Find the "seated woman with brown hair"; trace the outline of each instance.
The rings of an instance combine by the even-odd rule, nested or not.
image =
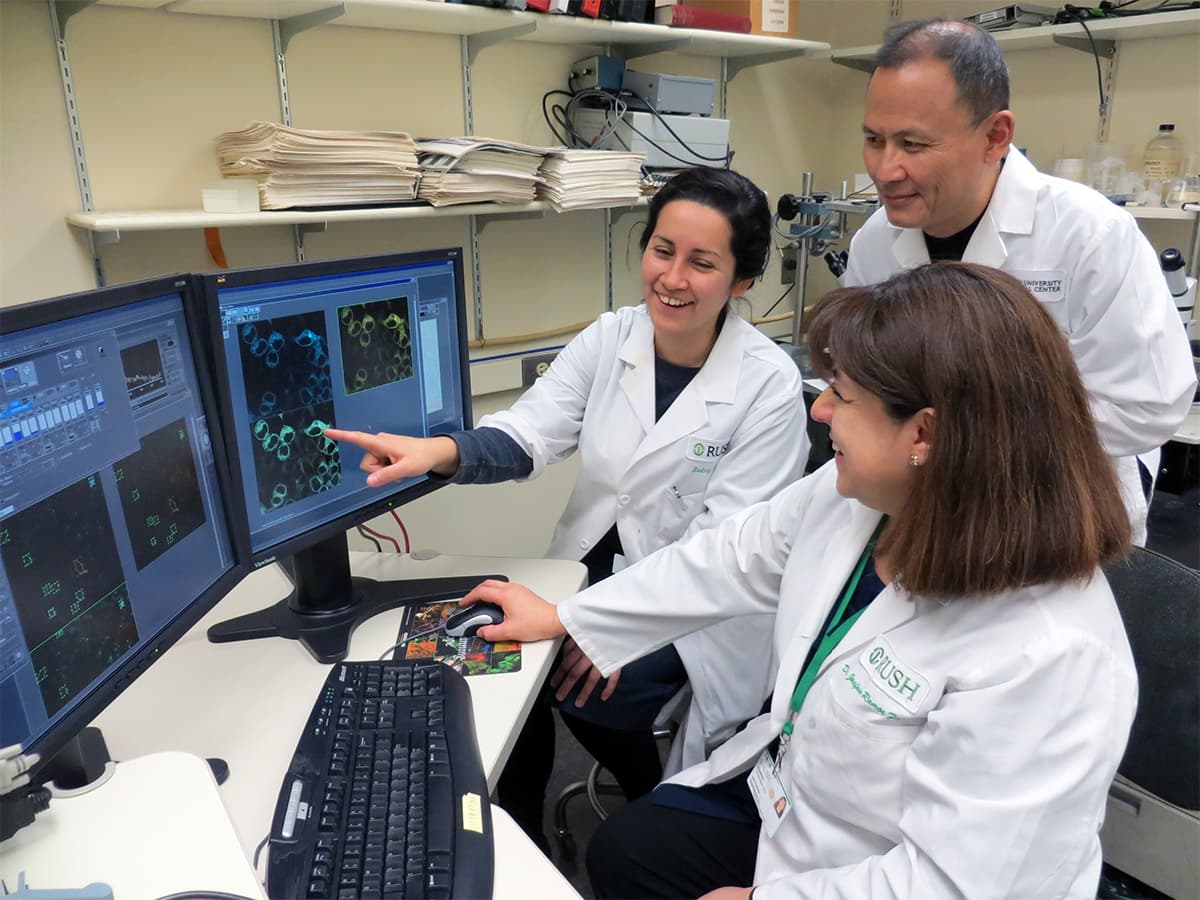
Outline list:
[[[779,662],[770,708],[699,763],[608,819],[589,846],[587,868],[601,897],[817,898],[1094,897],[1102,861],[1098,835],[1110,782],[1121,759],[1136,704],[1137,679],[1122,622],[1100,565],[1126,550],[1130,530],[1111,461],[1100,444],[1075,364],[1055,323],[1017,280],[999,271],[967,264],[934,264],[871,286],[834,291],[821,301],[810,323],[809,347],[831,383],[812,408],[813,417],[829,424],[837,457],[819,471],[714,528],[653,555],[637,566],[552,607],[520,586],[486,582],[465,599],[500,602],[508,620],[483,632],[487,639],[534,639],[568,632],[601,671],[612,670],[683,634],[732,616],[776,611],[774,653]],[[728,647],[730,655],[767,653],[765,647]],[[643,602],[657,588],[659,603]]]

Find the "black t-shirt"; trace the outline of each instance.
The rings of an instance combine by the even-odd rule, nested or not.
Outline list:
[[[944,238],[935,237],[927,233],[923,234],[931,261],[961,261],[972,236],[983,215],[983,212],[970,225],[956,233]]]

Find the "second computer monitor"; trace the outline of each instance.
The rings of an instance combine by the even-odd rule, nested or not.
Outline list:
[[[227,592],[243,574],[230,539],[220,432],[215,422],[200,324],[190,277],[180,276],[100,289],[5,309],[0,322],[0,746],[18,743],[44,759],[34,778],[58,778],[63,786],[77,786],[95,775],[94,745],[78,740],[84,727]]]
[[[379,488],[368,487],[359,466],[363,452],[324,435],[328,427],[426,437],[445,434],[471,426],[464,317],[462,251],[451,249],[220,273],[203,278],[213,324],[221,398],[236,483],[240,484],[242,538],[254,559],[291,558],[297,593],[281,608],[262,613],[266,617],[210,634],[216,641],[276,634],[302,638],[318,658],[326,661],[344,656],[343,638],[369,613],[411,599],[368,583],[349,584],[345,530],[434,489],[443,482],[422,476]],[[314,628],[342,618],[330,643],[308,640]],[[455,584],[449,594],[464,592]]]

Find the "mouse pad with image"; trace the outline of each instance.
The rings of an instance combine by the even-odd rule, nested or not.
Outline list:
[[[431,633],[407,643],[396,651],[404,659],[432,659],[445,663],[466,676],[515,672],[521,669],[521,642],[489,642],[477,637],[449,637],[442,629],[448,616],[459,608],[457,601],[434,601],[404,608],[397,641],[402,641],[409,636],[426,632]]]

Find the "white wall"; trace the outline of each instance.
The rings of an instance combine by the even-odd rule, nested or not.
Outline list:
[[[212,140],[221,132],[280,115],[269,22],[107,6],[101,1],[68,21],[67,42],[96,210],[197,208],[201,188],[218,177]],[[42,0],[1,0],[0,13],[0,307],[94,287],[90,242],[63,219],[80,205],[47,3]],[[325,25],[298,35],[288,49],[287,66],[293,123],[298,127],[406,130],[418,136],[461,134],[464,130],[458,37]],[[822,59],[800,58],[747,69],[727,89],[735,167],[756,180],[771,198],[799,190],[803,171],[814,171],[817,189],[833,190],[862,168],[860,124],[866,75]],[[485,335],[489,338],[547,330],[592,319],[604,308],[603,213],[592,211],[489,224],[480,236]],[[572,459],[531,484],[445,488],[402,510],[415,545],[453,552],[540,555],[577,470]],[[1200,42],[1192,36],[1121,44],[1110,137],[1139,153],[1159,121],[1174,121],[1191,148],[1200,148]],[[1095,73],[1089,56],[1061,48],[1010,54],[1019,141],[1042,167],[1060,155],[1082,155],[1096,133]],[[476,134],[539,143],[553,142],[541,118],[541,94],[564,85],[569,64],[597,48],[512,42],[484,49],[473,68]],[[306,242],[308,259],[465,244],[469,238],[466,218],[336,225]],[[122,234],[120,242],[100,248],[106,278],[112,283],[172,272],[214,270],[200,231]],[[801,0],[795,7],[801,36],[842,47],[877,43],[891,11],[892,0]],[[223,228],[221,240],[232,267],[293,261],[291,227]],[[644,215],[632,212],[613,215],[614,303],[620,305],[640,300],[637,240]],[[719,61],[674,54],[637,60],[638,68],[717,77]],[[906,0],[902,15],[964,14],[981,8],[975,0]],[[752,313],[759,316],[781,294],[777,261],[750,294]],[[1154,241],[1187,249],[1187,224],[1155,224]],[[813,262],[807,296],[810,302],[834,284],[819,259]],[[476,414],[507,406],[515,392],[475,397]],[[472,352],[476,360],[517,348],[483,347]],[[476,383],[488,382],[489,368],[476,364]],[[785,321],[766,329],[775,335],[791,332]]]
[[[201,188],[218,178],[213,139],[256,119],[280,120],[270,24],[262,20],[186,15],[162,9],[107,6],[102,1],[69,19],[66,36],[95,210],[197,208]],[[47,3],[41,0],[0,1],[0,207],[0,307],[95,286],[89,241],[62,220],[80,205]],[[287,73],[293,125],[297,127],[404,130],[418,136],[464,133],[459,38],[327,25],[297,35],[287,50]],[[480,235],[484,329],[487,339],[543,331],[593,319],[604,309],[603,213],[590,210],[531,221],[492,221]],[[574,478],[577,462],[572,459],[531,484],[446,488],[402,510],[414,544],[458,552],[541,555]],[[797,68],[790,62],[742,73],[730,86],[728,106],[734,125],[736,164],[774,195],[797,188],[810,143],[804,139],[805,103],[820,109],[821,100],[796,94]],[[543,92],[564,86],[569,65],[596,48],[510,42],[483,50],[473,68],[475,134],[539,143],[553,142],[540,112]],[[468,243],[467,218],[336,225],[305,240],[308,260]],[[119,242],[99,247],[105,278],[110,284],[177,271],[211,271],[215,268],[199,231],[123,233]],[[222,228],[221,241],[231,267],[291,262],[294,254],[291,227]],[[614,303],[640,302],[638,237],[644,213],[614,214]],[[640,61],[638,65],[716,77],[717,60],[661,55]],[[750,296],[760,312],[779,295],[775,270]],[[475,397],[476,415],[511,404],[515,392]],[[478,348],[472,355],[477,361],[529,345]],[[473,365],[477,384],[491,383],[494,366]],[[786,117],[773,114],[789,98]]]

